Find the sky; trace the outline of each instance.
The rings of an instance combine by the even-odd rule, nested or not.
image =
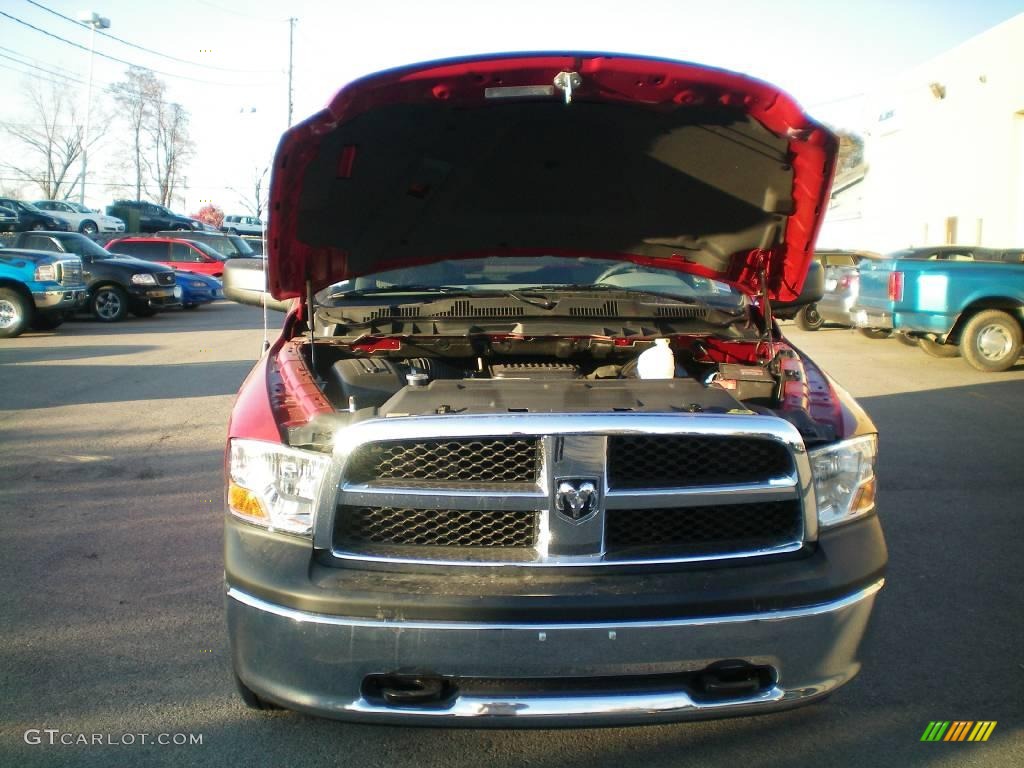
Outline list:
[[[870,122],[864,96],[898,73],[911,68],[1024,11],[1024,0],[889,0],[773,0],[726,0],[695,2],[688,0],[504,0],[376,0],[370,3],[254,0],[93,0],[0,0],[0,75],[4,83],[0,123],[31,119],[18,94],[25,79],[68,81],[84,107],[89,67],[90,31],[51,12],[76,19],[82,11],[94,11],[111,20],[110,33],[125,42],[96,34],[93,97],[94,113],[114,111],[107,88],[124,77],[127,62],[151,68],[168,84],[168,99],[182,103],[191,113],[196,152],[186,171],[184,197],[174,208],[191,214],[209,200],[231,213],[246,213],[235,190],[249,191],[257,171],[270,163],[279,135],[287,127],[289,18],[294,16],[293,93],[295,123],[320,109],[341,86],[360,75],[403,64],[472,53],[533,50],[577,50],[634,53],[686,60],[736,70],[772,82],[792,94],[814,117],[857,132]],[[130,180],[114,169],[123,151],[110,121],[92,127],[104,137],[91,154],[86,203],[100,209],[125,192],[112,185]],[[0,158],[16,149],[0,135]],[[0,167],[0,186],[11,176]]]

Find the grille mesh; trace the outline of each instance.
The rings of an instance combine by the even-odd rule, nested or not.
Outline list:
[[[613,488],[663,488],[759,482],[792,473],[793,465],[789,450],[784,444],[770,439],[720,436],[652,435],[611,436],[608,451],[608,470],[609,486]]]
[[[157,272],[155,276],[159,285],[171,285],[175,283],[175,274],[172,270],[171,272]]]
[[[350,460],[346,473],[349,478],[356,482],[386,481],[409,482],[500,483],[531,483],[537,480],[541,463],[540,442],[534,439],[500,438],[461,438],[449,440],[402,441],[369,444],[359,449]]]
[[[537,512],[529,511],[465,510],[339,506],[335,542],[341,549],[353,549],[365,545],[453,547],[515,548],[534,547],[537,536]]]
[[[81,285],[83,282],[83,270],[81,264],[76,261],[63,261],[58,263],[60,264],[60,284],[65,285]]]
[[[665,548],[675,556],[706,553],[710,550],[725,553],[791,542],[798,539],[802,525],[800,505],[797,501],[774,502],[633,510],[609,510],[606,514],[606,545],[609,555],[631,548]]]

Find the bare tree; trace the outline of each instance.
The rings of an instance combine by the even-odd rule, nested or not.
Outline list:
[[[5,170],[15,174],[19,180],[37,186],[45,199],[67,199],[72,195],[80,177],[80,165],[82,150],[82,130],[75,107],[75,92],[68,86],[53,82],[47,85],[26,80],[23,90],[29,107],[25,122],[6,121],[1,124],[5,132],[26,150],[3,163]],[[90,150],[103,136],[99,135],[89,141]]]
[[[164,102],[165,84],[148,69],[132,66],[127,71],[125,80],[113,85],[110,90],[128,123],[130,131],[129,145],[135,179],[135,199],[141,200],[149,139],[156,106]]]
[[[268,181],[269,165],[262,168],[255,167],[248,191],[244,192],[234,187],[228,189],[238,195],[243,205],[250,214],[262,220],[264,211],[268,208]]]
[[[194,143],[189,135],[189,127],[190,117],[188,111],[178,103],[157,102],[154,106],[153,120],[148,130],[150,138],[153,160],[147,164],[156,187],[156,201],[165,206],[171,206],[182,168],[194,152]]]

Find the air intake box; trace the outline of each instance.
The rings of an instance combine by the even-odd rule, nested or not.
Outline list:
[[[353,358],[337,361],[329,370],[325,392],[336,407],[343,409],[348,408],[350,396],[355,399],[356,408],[379,407],[403,387],[405,370],[390,360],[381,358]]]

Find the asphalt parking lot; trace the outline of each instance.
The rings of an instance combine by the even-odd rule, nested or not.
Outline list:
[[[222,449],[232,397],[261,349],[260,311],[223,302],[189,313],[177,312],[111,326],[76,321],[52,332],[0,341],[0,611],[4,628],[0,654],[0,766],[233,765],[544,766],[705,765],[791,766],[1024,765],[1024,481],[1020,449],[1024,426],[1024,360],[1007,374],[981,375],[958,359],[938,361],[894,341],[871,341],[842,328],[810,334],[786,326],[791,338],[859,398],[881,429],[880,506],[891,554],[888,584],[879,599],[860,677],[821,705],[757,718],[628,729],[540,731],[471,731],[358,726],[288,714],[247,711],[233,692],[222,607],[221,522]],[[202,745],[25,743],[28,729],[107,735],[201,733]],[[999,724],[986,744],[920,743],[921,734],[931,720],[996,720]]]

